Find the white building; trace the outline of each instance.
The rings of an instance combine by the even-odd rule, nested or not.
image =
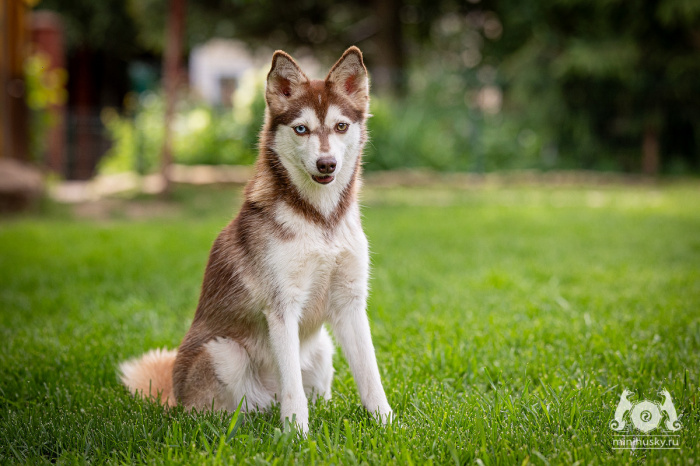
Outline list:
[[[244,44],[238,41],[223,39],[212,39],[204,44],[194,47],[190,53],[189,68],[190,85],[192,89],[209,103],[213,105],[231,106],[233,94],[240,82],[245,72],[255,67],[254,61]]]

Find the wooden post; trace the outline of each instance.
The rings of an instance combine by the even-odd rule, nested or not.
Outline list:
[[[185,29],[185,16],[186,0],[169,0],[165,48],[163,60],[163,79],[165,95],[165,112],[164,123],[165,127],[161,158],[161,171],[164,183],[163,190],[163,195],[167,197],[171,192],[170,168],[173,162],[172,145],[172,124],[176,103],[179,84],[183,42]]]
[[[46,10],[32,12],[30,17],[31,29],[31,38],[33,53],[42,55],[48,59],[49,70],[55,74],[59,69],[67,73],[64,39],[64,32],[63,23],[60,15],[51,11]],[[41,154],[43,163],[53,172],[64,176],[68,175],[67,153],[67,109],[65,100],[51,104],[47,110],[50,116],[51,122],[46,130],[46,138],[45,153]]]
[[[27,42],[27,36],[25,15],[27,7],[22,0],[0,0],[0,132],[0,156],[24,160],[28,160],[28,112],[25,100],[24,61]]]
[[[375,13],[379,26],[375,40],[377,47],[377,56],[373,68],[373,87],[381,93],[389,94],[400,97],[405,95],[406,88],[405,75],[405,62],[402,33],[402,24],[398,14],[402,4],[401,0],[374,0],[373,4]]]
[[[644,174],[651,176],[658,176],[660,165],[660,148],[658,131],[654,125],[647,125],[644,129],[642,145],[642,170]]]

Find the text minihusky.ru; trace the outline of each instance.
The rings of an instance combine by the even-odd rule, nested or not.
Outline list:
[[[655,449],[680,449],[680,436],[674,435],[665,435],[663,436],[613,436],[613,449],[638,449],[642,448]]]

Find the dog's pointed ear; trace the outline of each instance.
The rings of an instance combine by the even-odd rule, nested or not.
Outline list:
[[[266,100],[269,107],[276,112],[282,112],[286,109],[288,101],[298,95],[301,91],[300,86],[308,81],[307,77],[291,56],[281,50],[277,50],[273,55],[271,69],[267,76],[266,93]]]
[[[332,68],[327,76],[326,81],[331,83],[335,87],[336,91],[349,97],[360,105],[365,106],[368,104],[369,96],[369,83],[368,74],[363,61],[362,53],[359,48],[352,46],[344,52],[342,56]]]

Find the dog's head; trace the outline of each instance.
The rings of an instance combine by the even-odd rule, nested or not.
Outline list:
[[[266,85],[266,127],[271,137],[272,147],[291,176],[295,184],[315,189],[329,185],[344,185],[350,180],[365,139],[365,123],[369,106],[369,83],[361,52],[357,47],[350,47],[341,57],[324,80],[310,80],[290,55],[280,51],[275,52]]]

